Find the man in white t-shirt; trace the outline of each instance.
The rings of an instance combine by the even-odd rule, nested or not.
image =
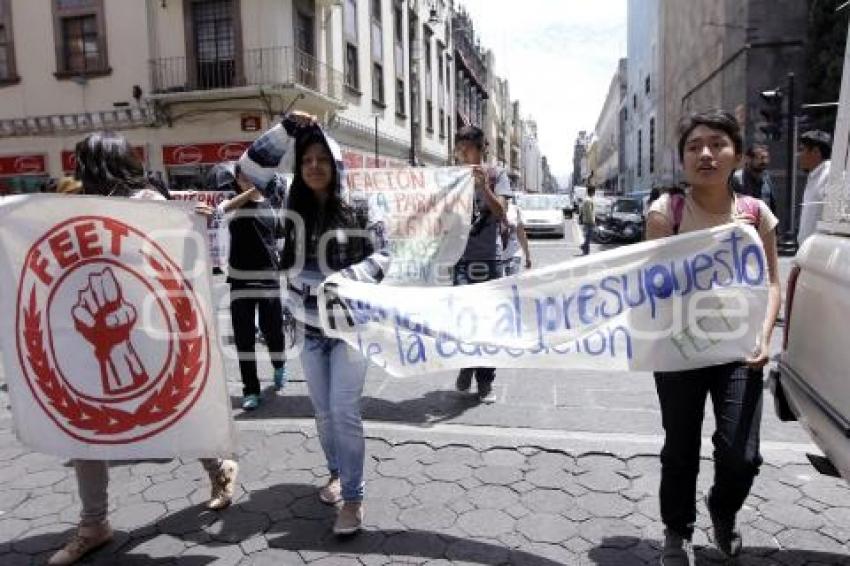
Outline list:
[[[803,196],[797,241],[799,246],[816,231],[817,223],[821,218],[826,197],[826,185],[830,173],[832,140],[828,133],[816,130],[803,133],[799,138],[798,155],[799,164],[802,170],[808,173],[808,177]]]

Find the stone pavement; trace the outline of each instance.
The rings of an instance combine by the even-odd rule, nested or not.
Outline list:
[[[203,509],[209,486],[197,461],[118,464],[111,469],[111,517],[117,539],[84,563],[90,564],[269,565],[308,564],[337,566],[399,564],[628,565],[657,563],[661,532],[657,506],[658,452],[613,439],[605,446],[564,435],[545,438],[458,425],[437,425],[431,428],[385,424],[368,425],[366,531],[350,539],[335,539],[329,532],[334,512],[317,501],[316,489],[325,479],[324,460],[310,420],[270,420],[239,421],[240,487],[235,505],[220,513]],[[850,565],[850,489],[841,481],[819,476],[800,458],[766,451],[766,464],[740,517],[746,549],[739,565]],[[72,470],[55,458],[29,452],[17,443],[5,418],[0,436],[0,565],[41,564],[70,532],[79,512]],[[701,502],[696,541],[701,564],[721,564],[721,558],[706,542],[706,510]],[[703,494],[711,477],[711,461],[705,457],[699,490]]]

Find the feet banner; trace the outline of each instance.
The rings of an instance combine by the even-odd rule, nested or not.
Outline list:
[[[80,196],[37,195],[0,200],[0,342],[18,438],[33,449],[66,457],[111,460],[189,456],[208,457],[229,455],[232,451],[233,427],[212,308],[205,220],[187,207],[172,203]]]

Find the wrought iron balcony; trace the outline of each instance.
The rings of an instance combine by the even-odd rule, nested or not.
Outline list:
[[[244,50],[241,59],[231,58],[219,58],[210,60],[181,57],[160,58],[150,62],[153,94],[184,93],[217,89],[257,86],[284,88],[298,86],[336,100],[342,99],[343,73],[332,68],[308,54],[293,47],[270,47]]]

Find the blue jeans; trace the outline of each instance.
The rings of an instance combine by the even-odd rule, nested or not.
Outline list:
[[[696,516],[695,500],[700,461],[700,450],[703,416],[707,396],[711,396],[717,429],[713,435],[715,476],[709,503],[717,515],[729,519],[734,518],[746,499],[762,461],[759,449],[763,391],[762,370],[751,370],[739,362],[690,370],[675,372],[655,372],[655,378],[665,436],[661,457],[660,507],[662,521],[668,529],[688,538],[692,535]]]
[[[301,356],[303,371],[314,410],[320,442],[326,458],[329,471],[332,476],[339,476],[342,488],[342,496],[345,501],[362,501],[364,494],[364,473],[365,443],[360,406],[360,401],[364,384],[368,361],[344,342],[333,338],[306,335]]]

